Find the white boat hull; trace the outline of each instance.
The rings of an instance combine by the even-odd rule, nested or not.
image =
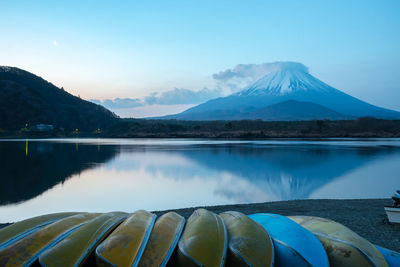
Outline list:
[[[384,207],[387,215],[388,217],[389,222],[394,223],[400,223],[400,208],[390,207]]]

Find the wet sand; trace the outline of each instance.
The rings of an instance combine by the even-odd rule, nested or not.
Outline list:
[[[324,217],[338,222],[348,227],[371,242],[378,245],[400,252],[400,224],[392,224],[384,223],[383,220],[387,218],[383,207],[392,205],[392,199],[365,199],[363,200],[300,200],[271,202],[251,204],[229,205],[214,206],[202,207],[217,213],[230,210],[237,211],[247,214],[263,212],[274,213],[285,215],[300,215]],[[158,216],[169,211],[174,211],[188,218],[194,210],[201,207],[194,207],[181,209],[161,211],[154,211]],[[0,228],[5,225],[0,224]]]

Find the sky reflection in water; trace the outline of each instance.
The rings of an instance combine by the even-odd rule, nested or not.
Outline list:
[[[398,174],[400,163],[400,139],[392,139],[358,140],[354,139],[322,141],[300,140],[238,141],[143,139],[64,139],[60,140],[0,141],[0,162],[4,164],[0,170],[0,174],[3,184],[0,190],[0,222],[14,221],[41,214],[64,211],[109,211],[113,210],[132,211],[138,209],[157,210],[204,205],[244,203],[294,199],[323,198],[381,198],[390,197],[393,191],[400,188],[400,178]]]

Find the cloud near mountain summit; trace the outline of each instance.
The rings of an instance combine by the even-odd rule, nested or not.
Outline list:
[[[160,93],[156,92],[150,95],[145,97],[144,100],[145,103],[150,105],[155,104],[167,105],[184,104],[196,104],[204,102],[210,99],[215,98],[221,96],[221,91],[218,89],[212,89],[204,88],[198,91],[191,90],[182,88],[175,88],[172,90]]]
[[[169,105],[192,104],[198,104],[206,101],[210,99],[218,97],[222,95],[221,90],[217,89],[212,89],[204,88],[198,91],[195,91],[183,88],[173,88],[175,89],[163,92],[154,92],[149,95],[142,98],[120,98],[100,100],[94,99],[90,99],[90,101],[103,106],[112,110],[120,109],[133,108],[149,105]]]
[[[283,62],[278,62],[255,64],[239,64],[232,68],[221,71],[212,75],[213,79],[216,81],[219,88],[229,88],[232,94],[233,93],[243,89],[269,73],[283,68],[288,69],[288,68],[300,70],[308,73],[308,68],[304,65],[302,63],[286,61],[287,62],[281,61]]]

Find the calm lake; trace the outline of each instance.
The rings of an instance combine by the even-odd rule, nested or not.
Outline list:
[[[157,210],[207,205],[246,203],[296,199],[323,198],[389,198],[396,189],[400,189],[400,139],[361,139],[287,140],[244,140],[238,141],[171,139],[48,139],[44,140],[0,140],[0,222],[9,222],[47,213],[67,211],[110,211],[115,210],[131,212],[138,209]]]

